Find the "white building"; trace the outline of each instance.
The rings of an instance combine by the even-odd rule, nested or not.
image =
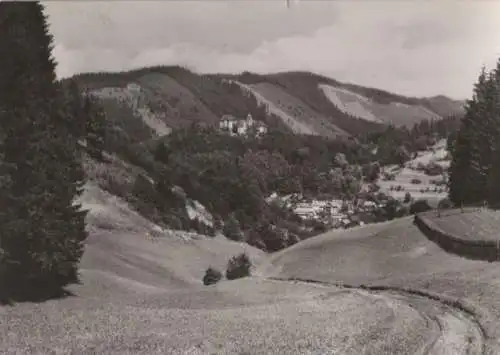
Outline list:
[[[257,135],[262,135],[267,133],[267,128],[265,124],[259,121],[254,120],[251,114],[248,114],[246,119],[238,119],[231,115],[224,115],[219,123],[219,128],[222,130],[227,132],[232,135],[246,135],[253,131]]]

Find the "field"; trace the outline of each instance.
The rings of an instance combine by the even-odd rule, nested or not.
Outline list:
[[[490,352],[483,352],[495,354],[500,351],[498,343],[500,331],[496,325],[500,318],[499,306],[500,286],[497,275],[500,271],[500,264],[468,260],[445,252],[425,237],[411,221],[410,216],[396,221],[354,229],[348,233],[336,232],[329,233],[298,244],[273,256],[262,268],[265,275],[287,280],[293,279],[310,280],[327,284],[331,283],[343,285],[358,286],[362,285],[366,288],[392,290],[399,295],[418,290],[418,294],[434,297],[440,302],[453,303],[468,314],[473,314],[474,322],[482,328],[483,340]],[[451,354],[467,353],[448,348],[436,353]],[[455,337],[461,332],[456,329]]]
[[[431,150],[419,153],[416,158],[406,163],[404,167],[390,166],[384,167],[383,171],[394,174],[394,180],[388,180],[380,179],[376,182],[381,191],[397,199],[403,200],[408,191],[414,200],[422,199],[426,199],[432,202],[436,202],[448,196],[445,184],[439,186],[434,182],[445,179],[442,175],[432,176],[425,174],[425,172],[417,170],[419,164],[427,164],[434,162],[446,169],[449,165],[449,160],[445,160],[446,157],[445,140],[441,140]],[[411,182],[418,179],[419,183]],[[400,185],[400,190],[394,189]]]
[[[438,216],[436,212],[430,212],[424,215],[426,219],[429,219],[433,225],[455,236],[460,239],[475,241],[495,241],[500,240],[500,213],[499,211],[482,208],[466,208],[463,213],[459,210],[444,211]]]
[[[102,191],[90,183],[82,199],[83,205],[91,210],[88,221],[91,234],[81,266],[82,284],[69,287],[73,296],[41,303],[22,303],[0,307],[0,354],[50,353],[57,354],[77,353],[138,354],[255,354],[268,353],[313,354],[482,354],[499,352],[500,329],[496,326],[500,320],[500,284],[498,280],[499,264],[467,260],[447,253],[426,238],[408,218],[341,231],[334,231],[302,242],[273,255],[268,255],[247,245],[229,241],[221,237],[211,238],[183,232],[163,230],[131,211],[125,202]],[[223,281],[213,286],[202,286],[201,279],[207,266],[213,266],[223,271],[228,258],[245,250],[255,265],[252,277],[235,281]],[[485,222],[475,219],[467,223]]]

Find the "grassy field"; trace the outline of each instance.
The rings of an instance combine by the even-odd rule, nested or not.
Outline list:
[[[470,240],[474,241],[477,240],[493,241],[500,240],[500,211],[493,210],[482,208],[466,208],[463,213],[459,208],[458,210],[444,211],[438,215],[437,212],[430,212],[425,214],[425,219],[430,221],[434,226],[455,236],[459,239]]]
[[[370,285],[423,290],[461,301],[475,310],[477,320],[485,330],[487,347],[495,354],[500,352],[498,341],[500,337],[500,330],[496,325],[500,319],[500,283],[498,276],[500,269],[500,264],[468,260],[445,252],[421,234],[417,227],[413,225],[411,216],[391,222],[354,229],[348,233],[334,232],[308,240],[281,252],[272,257],[262,268],[263,275],[288,279],[296,278],[354,285]],[[475,229],[474,224],[468,227]]]
[[[82,199],[83,205],[91,210],[88,221],[92,231],[81,266],[82,284],[69,287],[74,296],[42,303],[23,303],[0,307],[0,354],[93,354],[260,354],[264,353],[315,354],[483,354],[483,348],[499,353],[500,329],[496,326],[500,320],[500,267],[496,264],[468,260],[448,254],[422,235],[409,218],[341,231],[335,231],[304,241],[274,255],[266,255],[261,251],[244,244],[232,242],[220,237],[212,238],[182,232],[164,231],[130,210],[124,201],[111,197],[94,185],[89,185]],[[251,278],[222,282],[213,286],[202,286],[201,279],[208,265],[224,270],[228,258],[246,250],[256,267]],[[384,286],[389,290],[378,290],[343,287],[347,285]],[[153,240],[145,237],[150,231],[155,231]],[[302,279],[309,282],[295,282],[290,279]]]

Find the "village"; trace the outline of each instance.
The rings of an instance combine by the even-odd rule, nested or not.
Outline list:
[[[329,229],[350,228],[356,226],[360,226],[370,222],[372,218],[366,218],[372,214],[378,209],[383,209],[387,203],[382,201],[378,203],[365,199],[357,199],[356,201],[339,199],[323,200],[305,197],[299,194],[294,194],[280,197],[275,193],[267,198],[267,202],[276,201],[286,208],[292,211],[305,222],[320,223]]]

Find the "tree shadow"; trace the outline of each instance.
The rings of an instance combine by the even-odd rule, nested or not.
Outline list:
[[[78,296],[73,292],[65,288],[59,288],[52,290],[45,289],[39,290],[0,290],[0,306],[12,306],[17,303],[41,303],[52,300],[57,300]],[[74,284],[82,284],[78,282]]]

